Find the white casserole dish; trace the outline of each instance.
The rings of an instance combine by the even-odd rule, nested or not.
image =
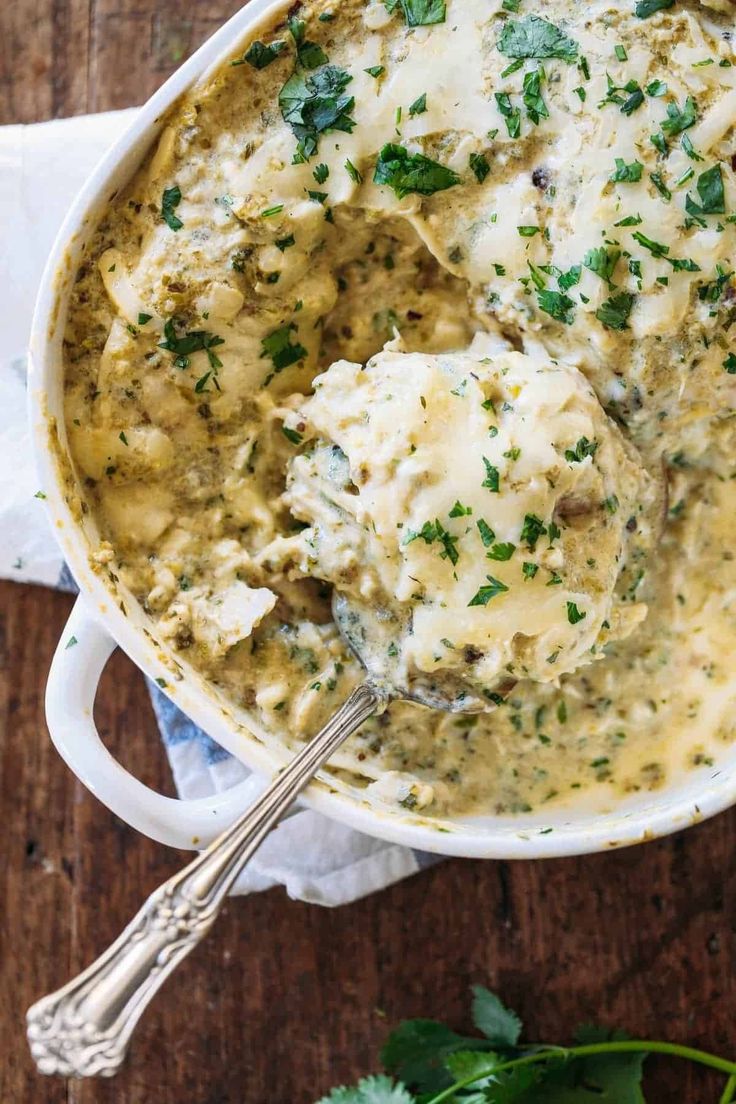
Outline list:
[[[253,0],[191,57],[142,108],[134,123],[99,164],[67,216],[48,261],[36,305],[30,345],[29,402],[37,462],[52,525],[81,593],[60,642],[49,676],[46,704],[50,734],[65,761],[92,792],[127,823],[161,842],[180,847],[197,847],[210,841],[241,811],[244,799],[241,786],[211,798],[187,802],[161,796],[138,781],[114,760],[100,741],[92,719],[97,682],[111,652],[119,645],[147,675],[165,683],[167,695],[215,740],[256,772],[271,776],[285,761],[288,753],[225,702],[192,669],[175,679],[171,653],[153,639],[151,624],[132,598],[115,594],[90,566],[88,556],[94,531],[86,518],[81,525],[66,504],[63,469],[59,466],[54,426],[64,454],[62,348],[69,289],[75,274],[80,249],[112,194],[128,180],[158,134],[164,114],[184,91],[203,77],[242,37],[283,6],[283,0]],[[716,767],[671,781],[665,788],[619,802],[614,811],[601,813],[585,802],[518,817],[487,816],[437,820],[398,810],[379,810],[367,803],[360,788],[324,775],[308,789],[305,801],[318,811],[363,832],[415,848],[456,856],[530,859],[592,852],[632,844],[682,828],[736,803],[736,747],[731,748]],[[122,597],[128,613],[118,606]]]

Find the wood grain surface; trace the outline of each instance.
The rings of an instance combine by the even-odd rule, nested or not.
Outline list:
[[[578,1022],[597,1020],[641,1034],[736,1052],[736,811],[644,848],[578,859],[515,864],[450,861],[355,905],[332,911],[290,902],[281,890],[231,902],[207,943],[199,948],[159,994],[139,1030],[127,1067],[113,1082],[67,1083],[36,1076],[26,1051],[22,1017],[29,1002],[67,979],[107,945],[157,883],[174,871],[183,857],[129,831],[77,783],[52,749],[43,720],[43,691],[50,659],[72,601],[66,595],[0,583],[0,811],[4,830],[0,898],[0,1103],[13,1104],[307,1104],[331,1086],[377,1068],[377,1049],[390,1026],[403,1017],[428,1014],[467,1028],[468,988],[474,982],[489,984],[524,1016],[530,1037],[562,1042]],[[240,5],[218,0],[6,0],[0,7],[0,123],[23,122],[135,104],[152,92],[183,57]],[[98,722],[109,747],[147,782],[169,792],[171,785],[142,678],[119,654],[111,661],[98,701]],[[652,1104],[704,1104],[718,1100],[718,1083],[685,1066],[653,1064],[649,1081]]]

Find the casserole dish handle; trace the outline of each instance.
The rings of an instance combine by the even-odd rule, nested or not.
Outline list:
[[[106,664],[116,645],[115,641],[91,614],[82,598],[78,598],[55,653],[49,674],[46,695],[46,716],[51,738],[65,762],[94,795],[128,824],[159,842],[179,848],[198,849],[208,844],[229,826],[258,793],[251,777],[222,793],[199,799],[185,800],[163,796],[142,783],[117,762],[104,745],[96,729],[93,712],[98,683]]]

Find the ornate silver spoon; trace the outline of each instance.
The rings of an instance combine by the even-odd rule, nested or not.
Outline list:
[[[74,1077],[113,1076],[123,1062],[131,1036],[140,1017],[167,977],[208,932],[235,881],[260,844],[303,789],[338,748],[366,719],[393,700],[402,698],[451,712],[476,712],[491,705],[464,690],[457,676],[445,685],[437,678],[399,688],[383,678],[380,683],[369,677],[350,696],[318,734],[283,769],[259,799],[238,820],[182,870],[156,889],[117,939],[96,961],[62,988],[36,1002],[27,1012],[27,1031],[31,1052],[40,1073]],[[348,644],[360,659],[370,650],[365,613],[354,611],[346,600],[339,597],[333,604],[335,619]]]

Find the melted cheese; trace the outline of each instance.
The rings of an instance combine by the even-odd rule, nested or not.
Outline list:
[[[399,384],[404,413],[386,421],[386,456],[399,457],[398,424],[415,433],[427,466],[445,464],[433,491],[420,482],[416,459],[401,457],[398,480],[377,469],[372,508],[384,525],[420,526],[439,511],[442,527],[466,540],[439,491],[462,498],[453,465],[476,471],[476,425],[440,394],[436,365],[458,365],[478,333],[522,377],[526,362],[503,342],[569,383],[579,368],[629,443],[625,452],[653,476],[665,467],[669,486],[668,522],[655,552],[639,563],[621,509],[602,557],[600,592],[591,603],[590,579],[574,574],[573,518],[561,526],[562,588],[587,615],[562,641],[567,673],[538,686],[523,678],[493,718],[453,718],[401,703],[364,728],[335,760],[352,780],[380,781],[376,798],[423,808],[515,812],[588,791],[604,806],[630,791],[654,787],[686,767],[707,766],[733,737],[734,689],[728,660],[735,650],[733,473],[736,469],[733,260],[736,255],[736,177],[733,170],[736,71],[731,0],[684,0],[641,21],[629,0],[526,0],[516,15],[497,0],[447,0],[446,22],[414,29],[376,0],[330,2],[310,0],[300,10],[305,36],[348,76],[349,125],[315,135],[317,149],[304,158],[278,97],[293,73],[323,79],[324,65],[302,70],[285,18],[260,35],[287,45],[265,69],[226,63],[173,109],[157,149],[106,213],[88,247],[73,293],[66,334],[66,415],[72,456],[103,543],[96,559],[125,583],[151,616],[151,629],[278,738],[300,740],[326,719],[362,675],[330,618],[329,594],[305,551],[302,517],[316,521],[316,494],[330,473],[304,471],[295,457],[309,434],[334,442],[341,410],[349,414],[345,452],[360,448],[353,404],[368,385],[353,366],[375,358],[385,372],[369,397],[372,406]],[[484,572],[458,573],[457,592],[436,545],[417,540],[383,564],[363,529],[355,579],[406,595],[409,571],[427,572],[422,584],[466,599]],[[373,175],[388,143],[455,173],[445,191],[402,195]],[[617,465],[618,436],[580,408],[580,436],[600,435],[600,469],[564,470],[566,479],[589,477],[628,502],[627,460]],[[512,58],[504,44],[508,27],[541,17],[576,45],[567,57]],[[451,615],[435,600],[410,662],[430,666],[437,638],[475,637],[467,606]],[[536,604],[514,606],[542,643],[561,606],[541,575],[527,584]],[[500,507],[490,523],[502,542],[518,544],[521,503]],[[550,459],[530,448],[537,429],[520,443],[524,487]],[[414,400],[423,373],[438,405],[427,428]],[[341,360],[335,389],[310,398],[313,378]],[[506,475],[507,469],[505,425],[485,455]],[[179,230],[162,218],[163,192],[177,187]],[[627,552],[610,604],[614,543]],[[600,661],[574,672],[581,646],[595,646]],[[519,567],[517,552],[486,572],[500,578]],[[628,637],[614,617],[638,618],[648,616]],[[474,520],[482,509],[477,477],[471,487]],[[404,352],[380,354],[399,330]],[[545,522],[552,502],[544,494],[535,505]],[[232,60],[241,60],[248,42],[233,44]],[[571,402],[577,410],[584,393],[576,383]],[[611,629],[599,635],[609,604]]]

